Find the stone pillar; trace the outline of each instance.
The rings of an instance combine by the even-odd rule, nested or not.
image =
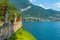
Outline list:
[[[18,15],[14,14],[15,19],[14,17],[14,23],[16,23],[17,16]]]

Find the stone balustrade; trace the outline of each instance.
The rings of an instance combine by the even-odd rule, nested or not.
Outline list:
[[[13,35],[16,31],[22,27],[22,22],[23,21],[12,24],[8,24],[3,26],[0,26],[0,40],[8,39],[11,35],[12,37],[12,33]]]

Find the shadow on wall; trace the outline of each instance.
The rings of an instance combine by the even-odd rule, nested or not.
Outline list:
[[[5,38],[5,40],[9,38],[14,32],[14,28],[13,25],[9,24],[4,24],[6,25],[1,26],[0,31],[0,40],[4,40]]]
[[[19,29],[22,27],[22,21],[20,21],[15,23],[13,22],[11,23],[7,23],[2,26],[0,26],[0,40],[8,40],[9,38],[10,37]],[[17,38],[15,34],[15,38],[12,39],[15,39]]]

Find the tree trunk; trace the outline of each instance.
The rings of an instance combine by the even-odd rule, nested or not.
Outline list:
[[[9,15],[7,11],[6,12],[4,20],[4,24],[7,23],[8,23],[8,19]]]

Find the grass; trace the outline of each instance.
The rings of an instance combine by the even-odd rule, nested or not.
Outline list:
[[[0,26],[3,26],[3,24],[0,24]]]
[[[8,39],[10,40],[36,40],[36,38],[31,34],[27,31],[21,28],[22,29],[20,29],[14,34]]]

